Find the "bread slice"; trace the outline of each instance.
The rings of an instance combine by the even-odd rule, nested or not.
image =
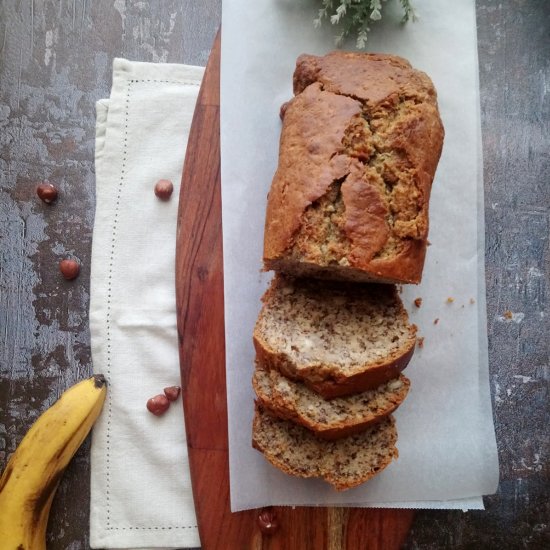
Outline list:
[[[254,448],[263,453],[267,460],[285,473],[303,478],[322,477],[337,490],[341,491],[360,485],[382,471],[399,455],[396,446],[397,435],[394,418],[390,416],[362,433],[334,441],[327,441],[319,439],[309,430],[290,421],[274,417],[257,406],[254,419],[252,444]]]
[[[275,371],[267,371],[259,365],[253,374],[253,386],[259,402],[261,406],[275,416],[293,421],[310,429],[319,437],[329,440],[339,439],[363,431],[369,426],[379,422],[393,412],[403,402],[409,390],[410,382],[403,374],[375,389],[351,396],[327,401],[301,383],[292,381]]]
[[[397,56],[358,52],[335,51],[323,56],[301,55],[297,60],[294,76],[294,96],[285,107],[280,141],[278,165],[268,197],[264,238],[264,269],[284,272],[297,276],[389,283],[417,283],[421,280],[427,245],[429,202],[432,183],[443,145],[444,131],[438,110],[436,90],[427,74],[413,68],[407,60]]]
[[[416,339],[416,327],[408,323],[408,316],[394,286],[373,284],[369,285],[288,277],[278,274],[273,279],[270,287],[263,296],[263,306],[256,324],[253,338],[259,362],[267,368],[277,370],[289,378],[302,381],[309,387],[326,398],[350,395],[375,388],[399,375],[413,356]]]

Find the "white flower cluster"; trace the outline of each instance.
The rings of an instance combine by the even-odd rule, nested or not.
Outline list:
[[[382,17],[382,3],[388,0],[321,0],[322,7],[318,10],[318,14],[313,23],[316,28],[320,27],[324,19],[328,19],[332,25],[340,25],[341,30],[335,38],[336,45],[340,47],[346,37],[350,35],[352,31],[356,31],[356,47],[360,49],[366,48],[367,36],[370,29],[369,24],[372,21],[379,21]],[[410,0],[399,0],[403,10],[403,15],[402,22],[405,23],[410,19],[415,20],[416,16],[412,6]]]

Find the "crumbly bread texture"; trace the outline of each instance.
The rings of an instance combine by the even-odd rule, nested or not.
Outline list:
[[[253,378],[253,385],[258,401],[262,407],[277,417],[294,421],[308,428],[321,438],[331,440],[342,438],[362,431],[391,414],[404,400],[409,390],[410,382],[403,374],[375,389],[351,396],[328,401],[299,382],[292,381],[274,370],[268,371],[257,365]]]
[[[397,56],[337,51],[322,57],[303,55],[298,58],[294,78],[294,98],[286,105],[280,142],[279,161],[268,198],[264,243],[264,268],[296,275],[360,281],[418,283],[421,279],[427,243],[428,227],[428,206],[432,182],[442,149],[444,131],[438,110],[436,92],[430,78],[423,72],[413,69],[408,61]]]
[[[257,407],[253,425],[252,446],[265,455],[268,461],[287,474],[305,478],[312,477],[323,478],[340,491],[360,485],[382,471],[399,455],[396,447],[397,435],[394,418],[390,416],[362,433],[334,441],[328,441],[317,438],[311,431],[290,421],[276,418]]]
[[[350,395],[372,389],[398,376],[408,363],[414,352],[416,337],[416,326],[408,323],[408,315],[393,285],[365,285],[345,282],[295,278],[277,274],[262,299],[263,305],[254,330],[254,343],[258,360],[265,368],[277,370],[289,378],[302,381],[309,387],[326,398]]]

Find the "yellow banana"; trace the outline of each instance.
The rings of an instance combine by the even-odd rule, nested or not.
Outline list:
[[[26,434],[9,461],[0,479],[0,550],[46,550],[46,529],[51,504],[60,479],[65,468],[86,437],[100,413],[106,396],[106,382],[103,375],[96,375],[73,386],[63,393],[59,400],[39,417]]]

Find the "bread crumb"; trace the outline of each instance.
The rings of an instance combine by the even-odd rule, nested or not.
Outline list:
[[[454,298],[452,297],[448,297],[446,301],[448,304],[449,302],[449,304],[454,302]]]
[[[437,319],[434,319],[433,324],[436,325],[438,324],[439,320],[439,318],[435,318]]]
[[[475,304],[475,300],[474,298],[470,298],[469,303],[471,304]]]
[[[423,348],[424,347],[424,343],[425,337],[418,337],[417,340],[417,345],[419,348]]]
[[[422,299],[423,298],[419,297],[414,300],[414,305],[418,308],[420,308],[422,304]]]
[[[506,310],[503,315],[505,319],[511,320],[513,318],[513,314],[510,310]]]

